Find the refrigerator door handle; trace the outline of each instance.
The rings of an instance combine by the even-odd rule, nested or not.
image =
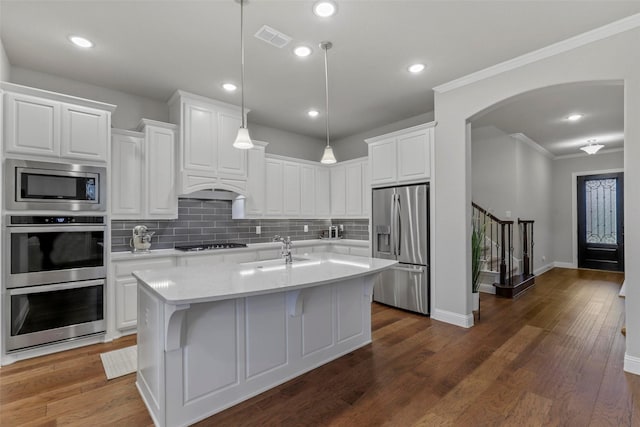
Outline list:
[[[396,223],[396,255],[401,256],[401,240],[402,230],[400,210],[401,208],[400,199],[400,195],[396,193],[396,198],[395,202],[396,208],[396,215],[395,219]]]
[[[395,193],[393,193],[391,198],[390,211],[390,238],[391,254],[395,256],[396,255],[395,250],[396,252],[395,241],[394,221],[395,215]]]
[[[420,273],[424,273],[426,268],[426,267],[422,266],[410,267],[406,267],[402,266],[402,267],[397,266],[393,266],[392,265],[391,270],[403,271],[406,272],[419,274]]]

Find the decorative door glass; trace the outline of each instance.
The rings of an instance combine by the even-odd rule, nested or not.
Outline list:
[[[617,218],[616,203],[617,179],[596,179],[594,180],[585,180],[586,216],[586,243],[617,244]]]

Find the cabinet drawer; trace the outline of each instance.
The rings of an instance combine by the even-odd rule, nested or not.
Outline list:
[[[131,261],[120,261],[114,262],[115,266],[115,273],[116,277],[125,277],[130,276],[133,271],[140,270],[152,270],[162,268],[172,267],[175,266],[175,262],[173,258],[157,258],[137,261],[139,260]]]

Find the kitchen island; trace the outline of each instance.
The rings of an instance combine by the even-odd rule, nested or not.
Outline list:
[[[371,320],[370,305],[375,275],[397,263],[393,261],[330,253],[315,253],[293,259],[293,263],[286,265],[282,259],[235,264],[227,263],[208,266],[181,267],[133,272],[138,281],[138,357],[137,386],[157,426],[178,426],[191,424],[289,380],[371,342]]]

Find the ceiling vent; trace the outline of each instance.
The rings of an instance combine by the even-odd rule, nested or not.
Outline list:
[[[272,45],[276,47],[281,48],[287,45],[292,39],[292,38],[266,25],[264,25],[255,35],[255,37]]]

